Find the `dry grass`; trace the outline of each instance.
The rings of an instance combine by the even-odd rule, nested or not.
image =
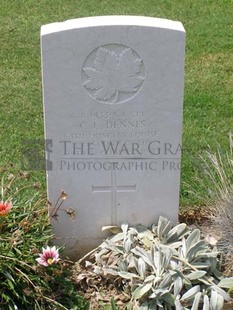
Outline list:
[[[207,180],[212,214],[211,218],[213,225],[217,232],[221,235],[221,239],[219,240],[218,245],[219,249],[225,253],[229,253],[233,252],[233,135],[231,132],[229,135],[229,151],[226,153],[222,153],[220,146],[216,153],[206,152],[206,156],[202,157],[205,167],[206,180]]]

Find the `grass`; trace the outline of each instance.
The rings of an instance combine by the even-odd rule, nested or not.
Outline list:
[[[42,0],[38,1],[32,0],[2,0],[0,6],[0,19],[1,33],[0,44],[1,48],[0,59],[0,76],[1,80],[0,91],[1,118],[0,125],[0,165],[8,165],[13,162],[16,170],[20,168],[22,155],[21,150],[22,140],[43,138],[43,124],[39,34],[41,25],[48,23],[86,16],[117,14],[144,15],[178,20],[183,23],[187,33],[186,54],[186,67],[184,109],[183,142],[183,152],[181,185],[181,206],[205,204],[207,195],[204,190],[198,183],[194,186],[199,195],[195,196],[189,191],[189,186],[195,182],[199,165],[198,155],[209,147],[216,148],[216,141],[220,143],[224,151],[228,144],[228,133],[232,127],[233,122],[232,63],[233,59],[232,52],[233,41],[232,32],[232,0],[195,0],[191,1],[179,0],[117,0]],[[45,174],[41,172],[33,172],[31,176],[45,185]]]

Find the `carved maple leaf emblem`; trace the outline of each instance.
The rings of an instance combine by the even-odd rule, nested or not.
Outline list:
[[[84,87],[93,91],[93,95],[95,99],[106,102],[111,103],[116,103],[119,101],[118,98],[120,93],[135,93],[138,91],[144,80],[143,76],[141,73],[142,61],[131,49],[126,47],[121,51],[115,51],[111,49],[105,47],[101,47],[96,51],[96,55],[93,63],[93,67],[84,67],[83,70],[85,72],[86,78],[84,82]]]

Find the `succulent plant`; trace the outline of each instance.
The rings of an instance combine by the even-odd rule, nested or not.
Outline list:
[[[185,309],[196,310],[200,308],[204,310],[221,310],[225,301],[230,301],[231,299],[228,293],[221,288],[230,288],[233,283],[233,278],[224,279],[221,273],[218,269],[218,253],[216,248],[210,248],[206,242],[201,239],[199,229],[190,230],[184,223],[173,226],[169,220],[163,217],[160,217],[157,225],[152,225],[151,230],[141,225],[131,227],[127,224],[122,224],[120,229],[116,227],[107,227],[111,230],[117,233],[105,240],[96,250],[93,255],[94,262],[87,261],[86,265],[97,274],[121,280],[124,285],[125,290],[130,291],[131,299],[127,306],[127,310],[137,310],[162,309],[167,310],[174,309],[178,310]]]

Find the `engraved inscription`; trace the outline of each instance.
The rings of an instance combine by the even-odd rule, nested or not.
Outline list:
[[[117,180],[116,171],[112,169],[111,172],[111,185],[109,186],[92,186],[92,192],[110,192],[111,194],[111,224],[113,225],[117,225],[117,205],[118,207],[117,198],[117,193],[120,192],[135,192],[136,190],[136,185],[120,185],[122,186],[117,185]]]
[[[133,50],[127,46],[116,44],[109,44],[98,47],[87,56],[82,68],[82,82],[85,89],[91,97],[99,102],[109,104],[117,104],[128,101],[138,93],[142,87],[145,77],[145,71],[143,62],[139,55]]]

